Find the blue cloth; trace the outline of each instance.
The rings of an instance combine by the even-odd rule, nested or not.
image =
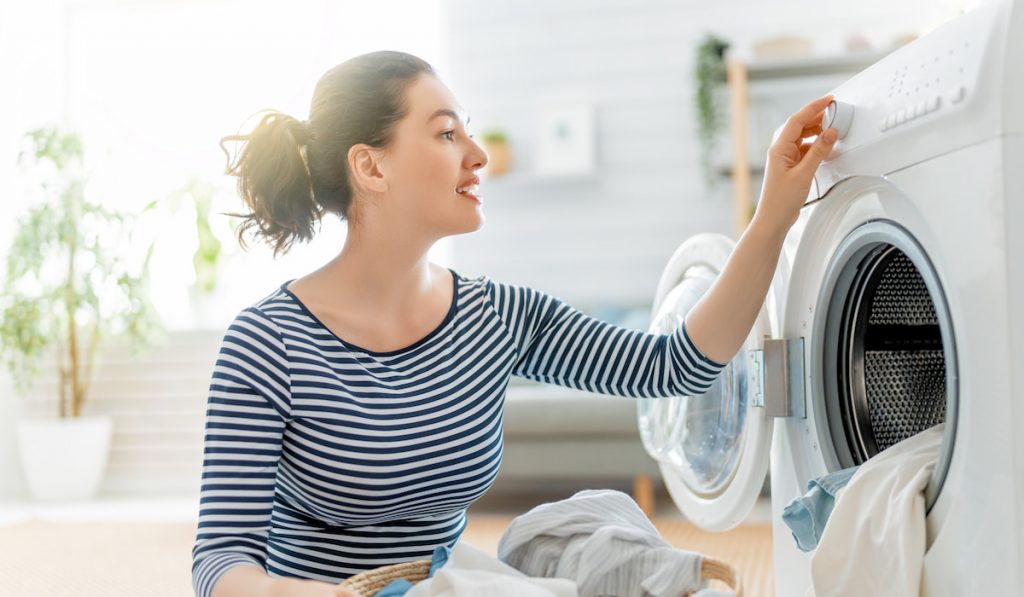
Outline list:
[[[827,474],[809,481],[807,487],[807,493],[791,502],[783,511],[782,518],[791,530],[797,545],[801,551],[808,552],[816,548],[832,510],[838,493],[849,481],[859,466],[855,466]]]
[[[406,579],[396,579],[385,586],[376,593],[376,597],[403,597],[414,585]],[[443,545],[435,548],[433,553],[428,577],[432,577],[436,571],[447,563],[451,553],[451,548]]]

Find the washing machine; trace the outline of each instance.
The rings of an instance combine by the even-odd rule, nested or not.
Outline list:
[[[932,596],[1024,595],[1024,431],[1019,442],[1013,430],[1024,430],[1024,8],[1007,0],[983,3],[889,55],[834,89],[825,124],[840,128],[841,137],[817,172],[802,214],[788,234],[769,294],[747,341],[706,396],[638,401],[638,422],[646,450],[656,459],[675,504],[695,524],[712,531],[728,530],[746,519],[770,472],[775,588],[778,597],[804,596],[810,586],[810,553],[801,552],[780,515],[787,504],[803,494],[810,479],[869,460],[883,449],[944,421],[942,449],[925,493],[927,536],[921,594]],[[723,235],[702,234],[686,240],[670,258],[656,290],[650,330],[669,334],[713,283],[735,243]]]

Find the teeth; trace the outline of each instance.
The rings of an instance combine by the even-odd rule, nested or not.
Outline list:
[[[468,193],[475,194],[478,188],[478,185],[471,185],[464,187],[460,187],[456,189],[456,192],[462,194]]]

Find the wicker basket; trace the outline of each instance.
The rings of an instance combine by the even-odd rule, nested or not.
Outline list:
[[[381,589],[394,580],[403,578],[414,584],[428,577],[431,561],[427,559],[381,567],[355,575],[342,582],[340,586],[354,591],[360,597],[373,597]],[[737,570],[727,562],[704,555],[701,570],[702,577],[707,580],[718,580],[728,585],[737,597],[742,597],[742,584],[740,576]]]

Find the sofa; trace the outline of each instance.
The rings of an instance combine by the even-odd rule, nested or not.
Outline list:
[[[654,494],[662,486],[658,464],[645,452],[637,425],[637,399],[595,393],[513,377],[507,392],[504,416],[504,454],[500,472],[494,488],[496,492],[533,491],[544,488],[627,487],[642,508],[650,514],[654,508]]]

